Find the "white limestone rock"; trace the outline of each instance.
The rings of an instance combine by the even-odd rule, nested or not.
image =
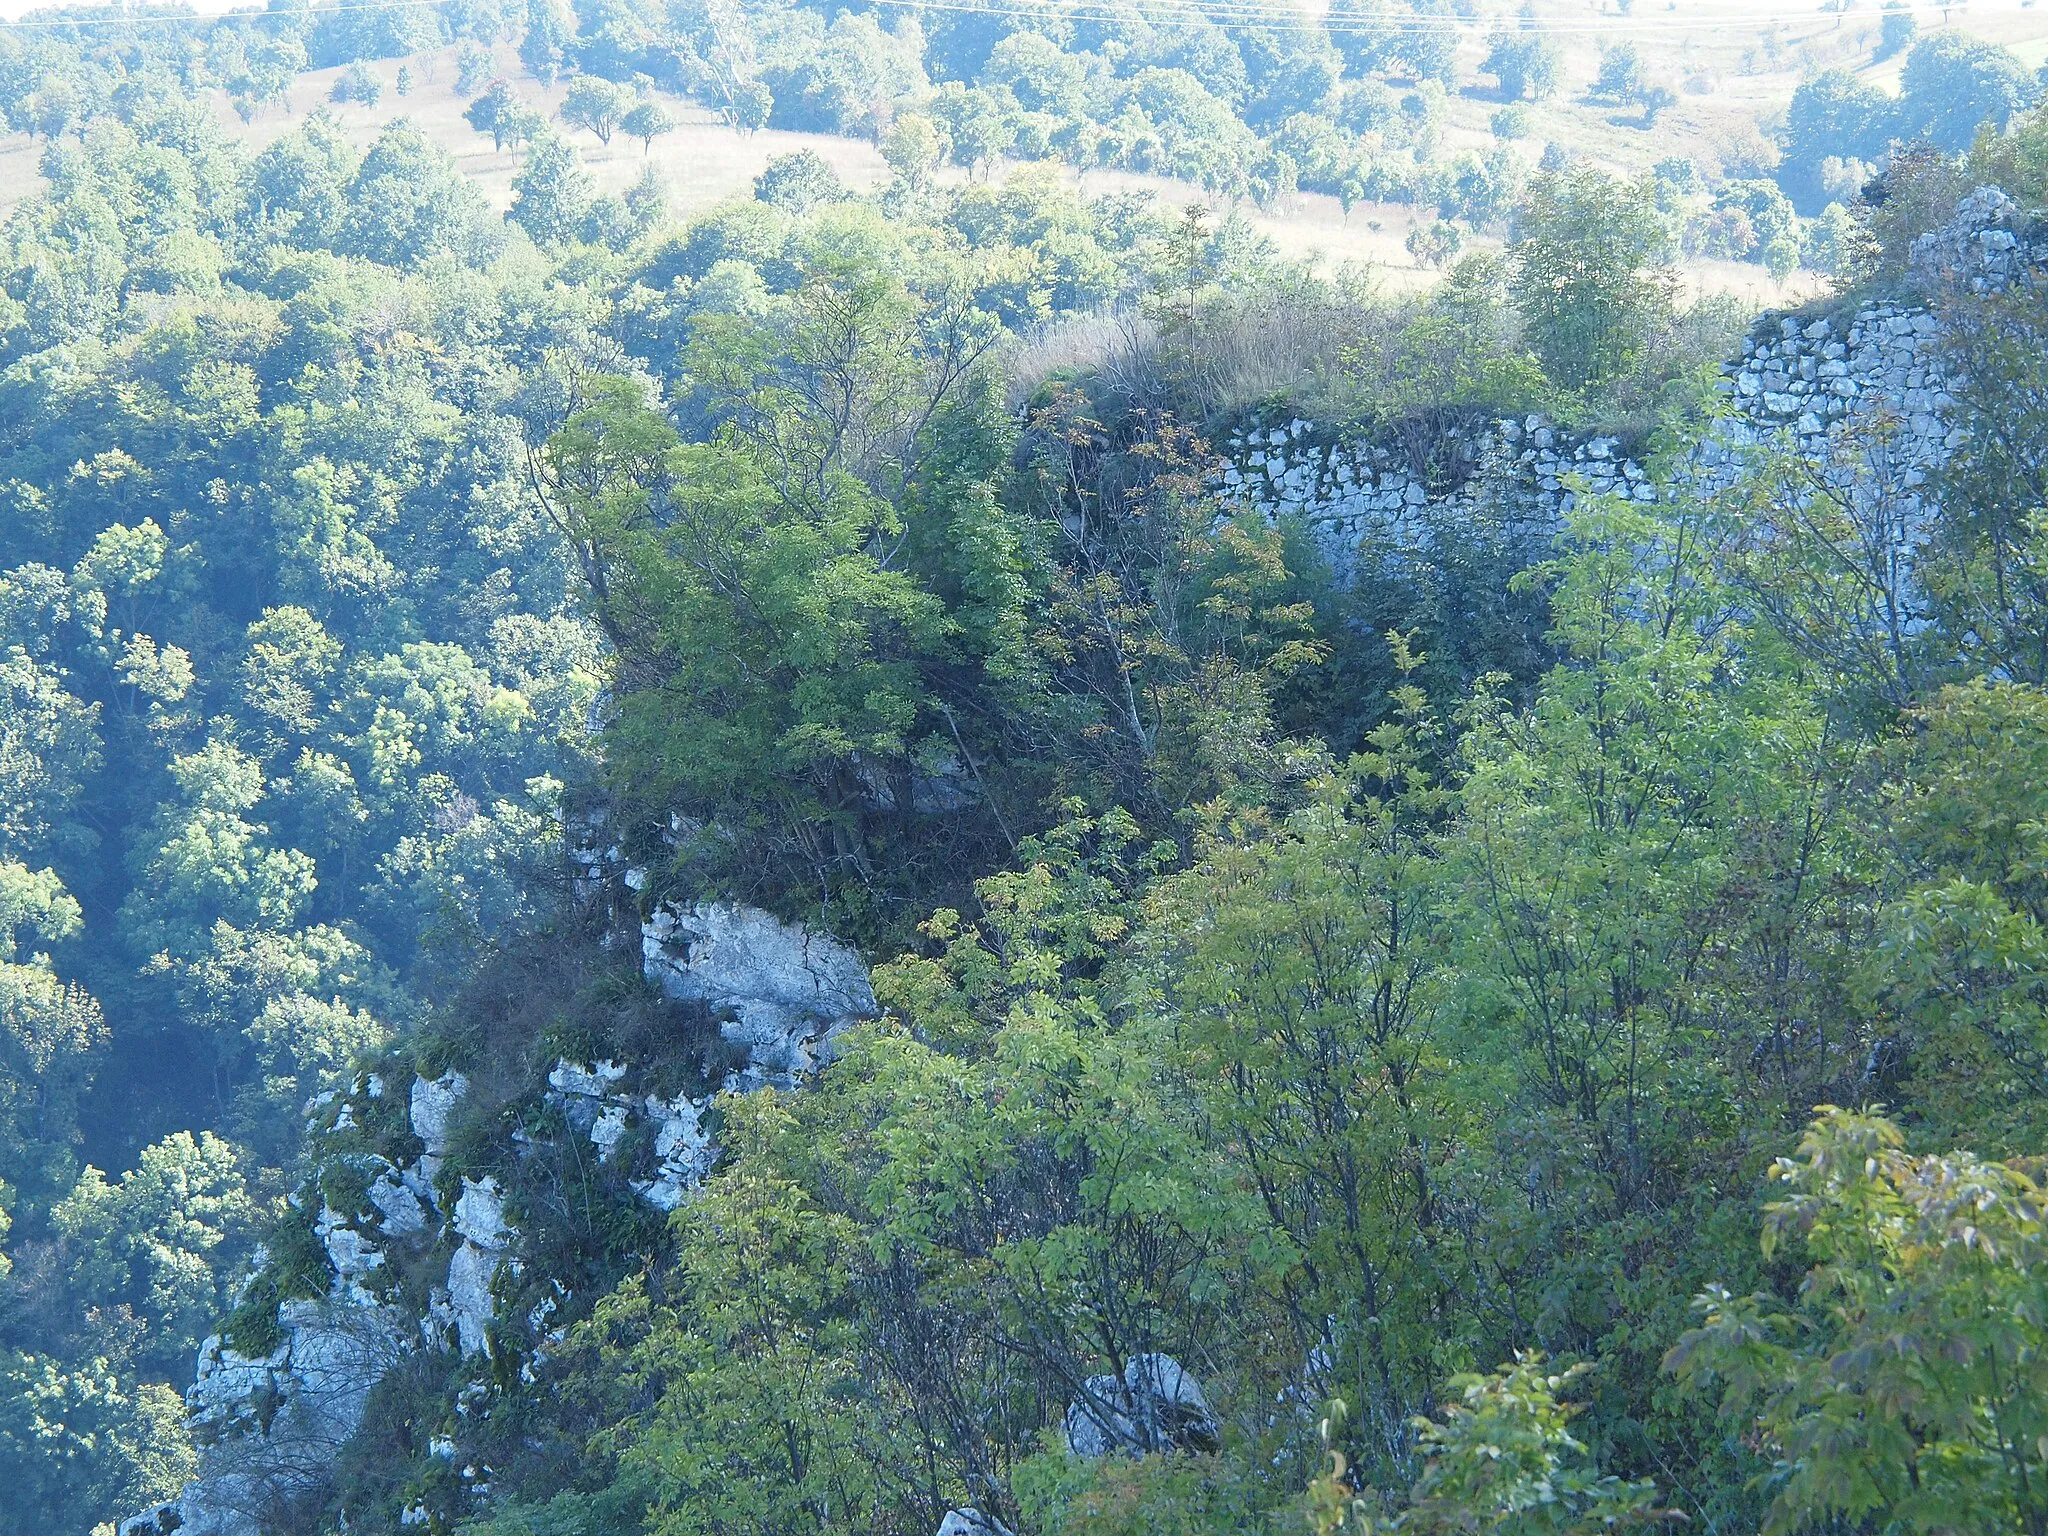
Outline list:
[[[647,1117],[658,1126],[654,1150],[660,1166],[652,1179],[633,1181],[632,1188],[664,1213],[676,1209],[688,1192],[702,1184],[716,1158],[717,1149],[701,1121],[702,1105],[681,1094],[668,1103],[650,1095],[645,1101]]]
[[[388,1170],[379,1174],[369,1187],[368,1198],[379,1213],[384,1232],[390,1237],[410,1237],[423,1234],[427,1226],[427,1211],[418,1194],[405,1183],[401,1177]]]
[[[704,1004],[719,1017],[722,1035],[748,1050],[748,1067],[734,1086],[747,1087],[763,1082],[791,1083],[830,1058],[831,1041],[846,1028],[879,1012],[864,965],[855,950],[802,924],[785,922],[760,909],[726,903],[663,904],[642,926],[644,974],[673,999]]]
[[[601,1162],[608,1162],[628,1131],[628,1105],[613,1101],[603,1105],[588,1131],[589,1139],[598,1151]]]
[[[450,1071],[433,1080],[416,1077],[411,1091],[409,1113],[411,1128],[424,1145],[425,1153],[421,1160],[422,1178],[430,1185],[449,1146],[450,1126],[455,1109],[468,1090],[468,1081],[462,1073]]]
[[[361,1282],[385,1263],[383,1253],[340,1214],[324,1205],[313,1229],[320,1238],[335,1276],[335,1287],[357,1305],[376,1306],[376,1299]]]
[[[1122,1378],[1109,1373],[1088,1378],[1081,1396],[1070,1405],[1064,1420],[1064,1436],[1072,1455],[1094,1457],[1125,1450],[1152,1450],[1171,1446],[1183,1449],[1215,1449],[1218,1425],[1199,1383],[1170,1355],[1150,1351],[1128,1360]]]
[[[479,1182],[465,1176],[462,1181],[462,1193],[456,1204],[454,1226],[463,1238],[481,1248],[496,1250],[506,1247],[511,1231],[504,1219],[504,1195],[495,1178],[488,1176]]]
[[[459,1350],[465,1358],[489,1353],[488,1327],[495,1314],[495,1301],[490,1286],[503,1256],[499,1250],[486,1250],[465,1239],[451,1258],[446,1285],[446,1308],[457,1334]]]
[[[559,1095],[603,1099],[626,1074],[626,1067],[607,1059],[599,1061],[587,1068],[561,1058],[548,1074],[548,1084]]]
[[[217,1336],[208,1337],[198,1355],[195,1384],[187,1395],[188,1420],[204,1447],[200,1473],[174,1500],[122,1522],[119,1529],[129,1536],[259,1536],[258,1512],[274,1499],[298,1494],[317,1484],[340,1447],[360,1424],[370,1392],[405,1350],[395,1308],[362,1305],[342,1295],[328,1299],[287,1301],[278,1309],[285,1340],[271,1354],[257,1359],[242,1355]]]
[[[934,1536],[1013,1536],[1008,1528],[1000,1521],[976,1508],[955,1508],[947,1512]]]

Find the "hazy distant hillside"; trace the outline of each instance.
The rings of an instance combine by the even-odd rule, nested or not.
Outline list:
[[[529,8],[341,9],[275,58],[239,40],[250,24],[192,23],[197,68],[178,66],[243,141],[259,145],[323,102],[360,142],[400,115],[416,123],[503,207],[519,153],[464,121],[464,110],[492,78],[505,80],[530,109],[557,122],[574,72],[646,95],[675,126],[652,143],[568,131],[599,184],[617,193],[653,164],[682,212],[745,193],[773,155],[809,145],[858,189],[887,177],[883,138],[900,116],[933,124],[939,176],[995,175],[1045,157],[1098,188],[1146,188],[1177,205],[1195,196],[1246,204],[1254,223],[1288,252],[1372,263],[1404,282],[1428,281],[1450,243],[1497,243],[1521,185],[1546,156],[1582,158],[1629,176],[1667,169],[1667,201],[1685,204],[1675,253],[1697,282],[1763,299],[1804,291],[1789,269],[1833,264],[1833,232],[1800,230],[1756,188],[1783,184],[1808,217],[1850,197],[1895,135],[1910,141],[1929,112],[1848,124],[1838,77],[1873,99],[1896,95],[1920,26],[1945,26],[1943,49],[2007,49],[2018,80],[2048,59],[2048,31],[2022,10],[1969,14],[1837,10],[1768,19],[1736,5],[1650,12],[1549,7],[1496,16],[1477,7],[1400,6],[1310,16],[1282,10],[1218,28],[1205,20],[1060,21],[1054,11],[977,19],[911,10],[842,17],[781,5],[752,11],[592,5],[549,21],[528,49]],[[38,183],[31,96],[39,47],[107,44],[107,27],[11,33],[24,53],[10,122],[29,133],[0,147],[0,207]],[[1953,60],[1920,87],[1967,134],[1981,115],[2026,104],[1992,57]],[[1259,73],[1288,82],[1277,96]]]

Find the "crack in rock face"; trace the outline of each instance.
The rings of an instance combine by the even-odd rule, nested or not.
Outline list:
[[[786,1087],[831,1059],[833,1040],[848,1027],[880,1014],[866,970],[857,952],[837,940],[761,910],[724,903],[664,904],[642,923],[643,974],[672,999],[704,1005],[718,1018],[723,1038],[746,1049],[748,1062],[726,1086],[744,1090],[770,1083]]]

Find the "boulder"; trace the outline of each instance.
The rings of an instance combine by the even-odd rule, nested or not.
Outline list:
[[[461,1354],[466,1358],[490,1353],[488,1328],[495,1314],[495,1300],[490,1289],[502,1252],[484,1249],[467,1240],[460,1245],[451,1258],[446,1283],[447,1320],[454,1325]]]
[[[368,1197],[372,1205],[378,1210],[385,1233],[393,1237],[408,1237],[423,1234],[427,1225],[427,1212],[419,1196],[398,1177],[387,1171],[378,1175],[369,1188]]]
[[[504,1198],[495,1178],[487,1176],[481,1181],[472,1180],[465,1176],[462,1181],[462,1193],[456,1204],[453,1226],[465,1239],[483,1248],[496,1249],[504,1247],[511,1231],[504,1219]]]
[[[626,1067],[608,1059],[599,1061],[587,1068],[559,1058],[547,1076],[550,1088],[560,1095],[597,1099],[604,1098],[626,1074]]]
[[[1218,1442],[1218,1425],[1198,1382],[1169,1354],[1150,1352],[1132,1357],[1121,1376],[1107,1374],[1089,1377],[1065,1416],[1064,1435],[1070,1453],[1093,1458],[1118,1451],[1143,1451],[1165,1449],[1214,1450]]]
[[[938,1528],[934,1536],[1013,1536],[1008,1528],[998,1520],[975,1508],[956,1508],[948,1511]]]
[[[785,922],[762,910],[723,902],[659,906],[642,926],[644,975],[673,999],[705,1005],[719,1020],[723,1037],[747,1050],[748,1063],[731,1086],[746,1088],[769,1082],[790,1085],[829,1058],[832,1039],[846,1028],[879,1012],[864,964],[853,949],[800,923]]]
[[[416,1077],[411,1093],[409,1111],[411,1129],[424,1145],[425,1154],[421,1160],[423,1179],[431,1183],[449,1146],[450,1125],[455,1108],[468,1089],[468,1081],[461,1073],[450,1071],[433,1080]]]
[[[488,1328],[495,1315],[496,1304],[490,1285],[516,1234],[503,1218],[503,1193],[492,1177],[477,1181],[463,1178],[463,1191],[457,1202],[453,1224],[463,1240],[449,1261],[442,1321],[454,1327],[460,1352],[466,1357],[490,1353]]]

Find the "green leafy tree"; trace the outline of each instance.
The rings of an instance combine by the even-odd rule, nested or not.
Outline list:
[[[674,119],[658,102],[642,100],[627,110],[620,120],[620,128],[630,137],[638,139],[643,143],[643,154],[650,153],[653,140],[674,131],[676,124]]]
[[[383,87],[381,80],[364,66],[358,63],[352,65],[337,78],[330,92],[329,100],[338,105],[356,103],[373,109],[382,97]]]
[[[67,1256],[76,1267],[71,1281],[88,1305],[129,1308],[149,1325],[144,1363],[166,1372],[179,1372],[227,1304],[230,1269],[252,1244],[258,1211],[246,1191],[234,1148],[213,1134],[180,1132],[143,1151],[138,1166],[113,1184],[88,1164],[73,1189],[51,1209],[51,1226],[66,1240]]]
[[[1013,108],[990,91],[980,88],[965,88],[951,82],[933,94],[925,110],[940,127],[954,162],[970,172],[979,170],[987,174],[1011,148],[1017,135]]]
[[[1529,99],[1542,100],[1555,93],[1562,80],[1562,61],[1554,41],[1540,33],[1527,31],[1503,31],[1493,34],[1482,70],[1497,77],[1501,98],[1510,101]]]
[[[1375,731],[1366,751],[1282,826],[1221,833],[1201,843],[1192,869],[1155,884],[1146,911],[1158,985],[1175,1018],[1173,1055],[1202,1095],[1206,1120],[1260,1193],[1267,1220],[1299,1266],[1281,1292],[1290,1328],[1311,1365],[1310,1394],[1342,1396],[1360,1409],[1342,1442],[1376,1482],[1398,1475],[1407,1458],[1410,1419],[1434,1405],[1436,1359],[1456,1295],[1485,1285],[1461,1265],[1448,1229],[1442,1151],[1463,1141],[1464,1099],[1449,1085],[1447,884],[1430,829],[1449,799],[1425,766],[1436,730],[1414,685],[1403,684],[1397,717]]]
[[[175,959],[193,959],[209,950],[214,923],[223,922],[240,929],[279,929],[291,927],[316,887],[313,860],[298,850],[268,846],[268,827],[243,818],[263,798],[264,778],[257,762],[228,743],[215,740],[172,763],[182,803],[165,807],[156,844],[141,860],[148,896],[137,893],[125,915],[124,926],[141,955],[163,953]]]
[[[818,206],[844,199],[847,193],[837,174],[825,160],[813,150],[806,149],[773,158],[754,183],[755,199],[800,217]]]
[[[1540,176],[1532,183],[1512,250],[1514,299],[1525,320],[1533,347],[1553,379],[1571,389],[1595,386],[1627,370],[1641,353],[1648,331],[1669,308],[1667,289],[1656,266],[1665,236],[1649,191],[1588,167]]]
[[[84,832],[75,820],[81,790],[101,761],[100,704],[88,703],[66,689],[64,672],[37,660],[24,648],[15,644],[0,661],[0,708],[4,708],[4,724],[0,724],[0,851],[34,857],[57,844],[76,845]]]
[[[106,1031],[100,1005],[84,988],[59,976],[47,952],[27,948],[32,939],[53,944],[76,936],[82,928],[82,913],[51,870],[33,871],[13,861],[0,861],[0,1147],[4,1147],[12,1182],[40,1185],[46,1159],[67,1153],[92,1053],[106,1041]]]
[[[948,153],[948,147],[932,118],[926,115],[905,113],[896,117],[883,137],[880,148],[885,160],[900,183],[912,192],[925,190]]]
[[[586,128],[607,146],[635,101],[629,88],[594,76],[580,75],[571,83],[560,111],[561,120],[572,127]]]
[[[2048,756],[2048,699],[2034,686],[1980,681],[1940,689],[1909,714],[1914,734],[1895,756],[1888,839],[1907,883],[1879,920],[1877,950],[1860,977],[1867,996],[1900,1031],[1891,1044],[1919,1064],[1918,1103],[1943,1133],[2006,1148],[2033,1146],[2047,1127],[2039,1061],[2048,1041],[2048,897],[2037,874],[2045,807],[2035,776]]]
[[[1830,157],[1871,161],[1878,157],[1892,131],[1894,104],[1886,95],[1845,70],[1829,70],[1803,82],[1794,93],[1786,114],[1785,159],[1779,178],[1802,207],[1813,208],[1821,200],[1820,167]]]
[[[197,1468],[197,1455],[184,1428],[184,1403],[175,1388],[160,1382],[132,1384],[105,1355],[70,1365],[44,1354],[11,1351],[0,1358],[0,1475],[7,1477],[9,1508],[16,1519],[42,1521],[59,1530],[102,1512],[142,1509],[176,1494]]]
[[[464,118],[476,132],[490,134],[495,149],[502,151],[512,139],[508,131],[522,109],[514,90],[508,81],[497,79],[491,81],[484,91],[469,103],[464,112]]]
[[[663,1311],[633,1362],[663,1383],[662,1396],[634,1437],[625,1467],[653,1484],[652,1528],[679,1536],[807,1526],[832,1533],[871,1529],[888,1495],[877,1462],[906,1450],[889,1436],[849,1313],[858,1226],[824,1208],[767,1156],[756,1155],[690,1207],[678,1241],[677,1283],[695,1305]],[[761,1154],[786,1141],[794,1129],[786,1108],[765,1097],[733,1108],[729,1124],[744,1147]]]
[[[519,58],[533,77],[543,85],[551,85],[562,71],[572,33],[570,22],[553,0],[528,0],[523,31],[518,50]]]
[[[1641,56],[1633,44],[1623,42],[1604,49],[1591,91],[1594,97],[1624,105],[1638,100],[1646,87]]]
[[[877,536],[895,532],[894,516],[839,463],[841,446],[823,444],[799,493],[786,497],[752,455],[727,446],[684,444],[630,381],[593,379],[585,403],[549,442],[544,463],[550,504],[583,551],[599,613],[644,682],[623,703],[620,747],[630,758],[667,761],[661,779],[699,804],[757,816],[786,795],[805,808],[806,836],[830,836],[835,823],[848,827],[860,794],[855,754],[899,759],[908,749],[925,695],[912,657],[942,643],[950,628],[941,607],[903,570],[885,568],[872,552]],[[870,325],[897,323],[876,308],[901,302],[883,289],[860,295],[843,315]],[[660,744],[677,731],[715,749],[674,757]],[[836,860],[828,842],[813,857]]]
[[[440,253],[472,258],[488,248],[482,231],[487,208],[480,192],[457,170],[449,156],[416,128],[401,121],[384,130],[365,156],[350,187],[350,203],[355,215],[340,232],[336,242],[344,252],[394,266],[419,267]]]
[[[513,184],[513,203],[507,217],[522,227],[540,246],[557,247],[578,238],[591,202],[592,184],[573,148],[565,140],[549,135],[537,138]]]
[[[1893,0],[1885,6],[1880,21],[1880,41],[1874,57],[1880,59],[1895,57],[1912,46],[1918,34],[1917,20],[1907,7]]]
[[[2008,50],[1954,31],[1942,31],[1916,42],[1908,54],[1900,79],[1898,123],[1902,136],[1921,139],[1951,153],[1964,149],[1983,122],[2002,129],[2014,114],[2034,104],[2040,97],[2041,85],[2021,61]]]
[[[277,233],[309,249],[331,247],[340,239],[349,211],[349,193],[361,159],[332,114],[317,108],[299,128],[278,138],[257,156],[249,194],[255,216],[271,224]]]
[[[2048,1531],[2048,1495],[2038,1475],[2038,1443],[2048,1431],[2040,1318],[2048,1260],[2041,1193],[2031,1164],[1985,1162],[1965,1152],[1912,1157],[1898,1128],[1879,1117],[1825,1107],[1792,1157],[1779,1159],[1770,1176],[1786,1193],[1766,1208],[1764,1251],[1802,1255],[1812,1262],[1794,1308],[1773,1297],[1709,1290],[1696,1302],[1704,1320],[1671,1351],[1666,1364],[1697,1391],[1718,1391],[1721,1411],[1755,1436],[1769,1467],[1768,1532],[1791,1532],[1836,1519],[1928,1533],[1961,1529]]]

